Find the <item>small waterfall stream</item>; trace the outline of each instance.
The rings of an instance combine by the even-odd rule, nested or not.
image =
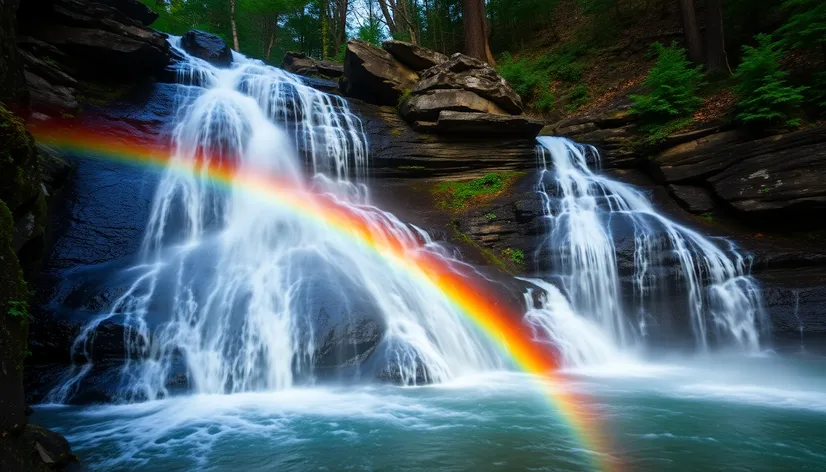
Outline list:
[[[633,187],[596,174],[601,159],[595,149],[578,145],[562,138],[540,137],[540,172],[538,184],[548,225],[547,239],[539,254],[553,254],[556,272],[575,312],[594,323],[622,350],[643,347],[649,339],[667,329],[677,331],[689,329],[698,350],[705,351],[714,346],[734,346],[747,351],[759,350],[762,333],[768,326],[762,303],[762,294],[755,280],[748,275],[749,261],[727,241],[710,239],[659,214],[643,193]],[[588,351],[578,347],[571,357],[581,362],[607,356],[606,349]],[[622,265],[618,259],[620,252],[617,241],[623,237],[632,244],[633,259]],[[687,318],[690,326],[683,328],[680,318]]]

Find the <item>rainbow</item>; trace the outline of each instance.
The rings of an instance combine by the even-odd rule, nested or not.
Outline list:
[[[40,125],[30,129],[38,141],[66,152],[82,154],[117,162],[192,175],[218,185],[247,191],[303,218],[309,218],[326,229],[338,232],[359,245],[377,253],[389,263],[403,268],[412,276],[436,288],[509,356],[517,367],[544,380],[541,384],[552,404],[586,450],[593,470],[618,470],[618,465],[609,451],[607,440],[596,413],[585,398],[566,390],[565,380],[559,372],[556,352],[546,344],[535,341],[532,329],[521,322],[522,316],[498,300],[490,283],[457,271],[455,265],[436,254],[400,241],[386,234],[379,234],[350,205],[343,205],[330,196],[311,192],[303,186],[271,176],[243,172],[230,165],[206,159],[195,162],[182,163],[170,159],[171,151],[168,146],[147,143],[133,137],[62,125]]]

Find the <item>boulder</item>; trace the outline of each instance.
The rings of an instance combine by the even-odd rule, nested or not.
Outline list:
[[[301,52],[287,52],[282,62],[281,68],[287,71],[295,74],[312,77],[321,75],[332,78],[340,78],[343,74],[343,65],[334,63],[329,61],[318,61]]]
[[[216,35],[197,30],[190,30],[181,38],[181,47],[188,53],[193,56],[204,60],[218,67],[229,67],[232,63],[233,59],[231,50],[222,38]]]
[[[687,185],[670,185],[669,189],[674,199],[684,208],[690,212],[699,214],[708,212],[713,210],[716,206],[713,196],[710,191],[702,187],[691,186]]]
[[[342,64],[335,63],[330,61],[316,61],[316,66],[319,75],[324,76],[331,78],[340,78],[344,73],[344,68]]]
[[[136,74],[150,75],[163,69],[169,61],[169,48],[162,36],[140,39],[100,29],[82,28],[67,26],[56,26],[41,34],[40,38],[71,56],[81,65],[80,69],[90,75],[94,72],[102,75],[124,77]]]
[[[71,66],[79,74],[84,74],[93,79],[102,78],[131,79],[157,74],[166,66],[170,57],[169,47],[165,35],[146,27],[147,23],[157,18],[147,7],[136,0],[52,0],[47,2],[26,2],[18,13],[20,29],[26,31],[27,37],[20,39],[20,45],[42,60],[40,52],[45,51],[51,60],[60,62],[62,66]],[[75,76],[70,70],[64,67],[63,71]],[[41,43],[47,43],[52,48],[44,48]]]
[[[69,442],[60,434],[36,425],[29,424],[25,428],[23,435],[25,440],[32,443],[35,454],[39,461],[49,466],[49,468],[59,470],[66,468],[69,464],[78,462],[77,457],[73,454]]]
[[[347,96],[361,99],[373,104],[384,105],[396,105],[400,97],[414,87],[418,76],[415,72],[398,61],[386,51],[361,40],[352,40],[347,43],[347,47],[344,63],[344,75],[341,82],[342,92]]]
[[[484,136],[494,135],[501,136],[509,136],[529,138],[535,138],[545,124],[540,120],[522,116],[504,115],[497,115],[486,113],[472,113],[452,111],[441,111],[437,123],[416,122],[413,127],[423,132],[473,135],[478,134]]]
[[[505,111],[512,114],[520,114],[523,110],[523,105],[521,100],[502,76],[486,63],[462,54],[456,53],[448,61],[428,69],[421,74],[420,80],[413,89],[413,94],[421,94],[428,91],[443,89],[456,89],[470,91],[495,103]]]
[[[449,60],[448,56],[443,54],[411,43],[394,40],[389,40],[382,44],[383,48],[399,61],[416,72],[422,71],[443,63]]]
[[[434,90],[419,95],[415,95],[404,101],[400,110],[401,114],[408,122],[425,121],[436,121],[439,117],[440,112],[445,110],[452,111],[485,113],[501,115],[507,115],[507,113],[494,103],[471,92],[462,90]]]

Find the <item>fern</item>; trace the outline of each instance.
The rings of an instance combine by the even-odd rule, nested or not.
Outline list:
[[[780,38],[780,44],[785,47],[792,48],[803,48],[826,47],[826,3],[822,0],[786,0],[781,7],[790,13],[789,19],[777,32]]]
[[[13,318],[17,318],[21,320],[21,322],[29,318],[28,303],[23,301],[8,301],[9,308],[7,314]]]
[[[770,35],[762,34],[755,37],[758,43],[756,47],[743,46],[743,60],[734,75],[736,81],[735,92],[739,100],[737,106],[739,110],[737,117],[741,122],[761,126],[776,124],[784,124],[788,126],[798,126],[801,121],[792,117],[789,112],[802,103],[804,87],[793,87],[787,84],[788,73],[780,70],[780,58],[783,53],[775,46]]]
[[[703,84],[702,75],[698,67],[692,67],[686,56],[686,52],[674,42],[669,48],[657,42],[652,46],[658,57],[657,63],[653,66],[643,84],[648,90],[647,94],[629,96],[633,102],[632,113],[639,115],[650,121],[663,121],[687,115],[694,112],[702,102],[698,95],[698,90]]]

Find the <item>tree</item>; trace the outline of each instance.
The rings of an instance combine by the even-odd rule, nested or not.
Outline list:
[[[413,0],[378,0],[383,15],[389,31],[393,38],[407,40],[414,44],[418,44],[418,29],[415,22],[416,16],[416,2]]]
[[[490,55],[490,51],[488,43],[488,29],[486,23],[484,0],[463,0],[463,18],[465,33],[465,50],[467,55],[493,64],[493,59]]]
[[[698,66],[692,66],[687,59],[685,50],[679,47],[675,41],[670,47],[666,47],[659,43],[655,43],[653,47],[658,56],[658,61],[651,69],[643,83],[649,93],[642,95],[630,95],[633,102],[632,113],[639,115],[650,121],[663,121],[686,116],[694,112],[702,102],[696,93],[702,84],[702,75]]]
[[[703,64],[703,51],[694,6],[694,0],[678,0],[680,15],[683,26],[684,35],[689,59],[696,64]]]
[[[735,92],[738,98],[738,119],[744,123],[762,126],[774,124],[783,124],[789,126],[797,126],[800,121],[791,117],[790,112],[799,106],[803,99],[804,87],[794,87],[787,84],[788,73],[780,69],[780,59],[783,52],[777,48],[769,35],[762,34],[755,37],[758,43],[756,47],[743,46],[743,61],[733,76],[737,81]]]
[[[706,62],[707,72],[714,74],[731,74],[725,47],[725,40],[723,14],[723,6],[724,0],[707,0],[706,11],[706,46],[707,60]]]
[[[240,49],[238,36],[236,18],[236,0],[230,0],[230,9],[231,11],[230,16],[233,44],[235,50],[240,52]]]
[[[783,46],[794,48],[809,48],[820,47],[825,61],[826,59],[826,3],[822,0],[786,0],[783,4],[783,8],[791,13],[788,21],[778,31],[781,37],[780,42]]]

